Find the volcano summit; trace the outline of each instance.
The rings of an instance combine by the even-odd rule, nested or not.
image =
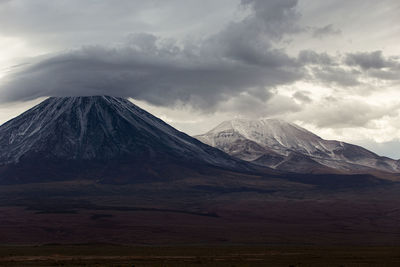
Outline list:
[[[246,163],[231,157],[219,150],[211,147],[177,130],[125,99],[107,96],[92,96],[88,97],[78,97],[50,98],[0,127],[0,182],[4,183],[23,182],[84,178],[106,180],[113,179],[109,182],[127,182],[133,178],[139,179],[151,177],[155,178],[176,176],[184,170],[209,168],[240,169],[246,168]]]

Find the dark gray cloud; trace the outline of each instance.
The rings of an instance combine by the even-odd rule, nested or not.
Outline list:
[[[216,57],[222,55],[228,58],[246,63],[252,65],[258,65],[268,67],[280,67],[286,65],[295,65],[295,60],[291,58],[281,49],[274,48],[274,44],[280,41],[288,34],[292,34],[302,30],[298,27],[297,23],[300,16],[296,11],[297,0],[271,0],[267,1],[259,0],[242,0],[241,5],[251,11],[249,15],[241,21],[230,23],[226,28],[207,39],[202,48],[206,54],[214,54]]]
[[[301,65],[336,65],[336,59],[326,53],[318,53],[314,51],[310,50],[303,50],[301,51],[300,51],[298,56],[298,60]]]
[[[318,38],[320,39],[324,38],[328,36],[341,34],[341,32],[339,29],[335,29],[332,23],[322,27],[316,28],[313,29],[312,35],[314,38]]]
[[[368,52],[348,53],[345,58],[344,61],[345,64],[352,67],[357,67],[363,72],[365,76],[375,78],[382,80],[390,80],[394,81],[396,80],[400,80],[400,61],[398,57],[385,57],[382,51],[376,51],[372,52]]]
[[[366,52],[352,53],[348,53],[345,59],[345,63],[350,66],[356,66],[360,67],[365,70],[372,69],[383,69],[381,68],[391,67],[396,63],[392,61],[392,60],[384,58],[382,51],[376,51],[372,52]]]
[[[360,85],[361,83],[359,79],[362,73],[358,70],[354,69],[345,68],[341,62],[342,60],[340,56],[332,56],[326,53],[318,53],[314,51],[310,50],[303,50],[299,52],[297,60],[299,64],[306,67],[308,73],[307,78],[309,81],[320,83],[325,86],[329,86],[334,85],[344,87],[352,87]]]
[[[313,100],[309,97],[310,93],[311,92],[305,91],[297,91],[291,96],[295,99],[300,101],[304,103],[311,103],[312,101]]]
[[[356,70],[346,70],[340,66],[336,67],[328,66],[319,66],[317,67],[313,67],[311,71],[313,76],[316,80],[321,82],[326,85],[337,85],[345,87],[352,87],[360,85],[361,83],[359,79],[361,73]]]
[[[242,5],[252,8],[253,13],[245,19],[246,24],[259,28],[262,32],[267,33],[269,37],[278,39],[282,38],[282,35],[286,33],[295,33],[300,31],[302,29],[296,24],[301,16],[296,9],[298,2],[297,0],[271,0],[267,1],[261,0],[242,0]]]
[[[275,48],[274,44],[278,42],[287,34],[291,34],[297,31],[296,21],[298,16],[295,9],[297,1],[291,0],[275,0],[271,1],[251,0],[242,0],[242,6],[248,9],[249,15],[240,21],[231,23],[219,33],[205,38],[200,42],[179,42],[145,33],[129,35],[128,42],[121,46],[112,48],[100,46],[89,46],[79,49],[34,60],[29,64],[19,68],[7,76],[1,90],[1,101],[28,100],[43,96],[112,95],[130,97],[157,105],[168,106],[183,102],[202,109],[212,110],[220,102],[247,92],[264,100],[270,97],[268,90],[282,84],[294,82],[302,77],[303,71],[297,60],[289,56],[281,49]]]
[[[150,45],[147,50],[130,47],[119,49],[107,49],[100,47],[88,47],[81,50],[52,57],[27,67],[22,71],[16,73],[6,78],[6,83],[2,92],[2,99],[7,101],[22,100],[28,100],[43,96],[98,95],[111,95],[131,97],[159,105],[173,105],[176,101],[181,101],[204,108],[213,106],[222,100],[233,96],[250,88],[270,87],[290,82],[299,78],[299,73],[282,67],[276,68],[262,68],[225,59],[187,56],[185,52],[175,47],[170,50],[158,49],[155,53]]]
[[[397,68],[386,70],[379,70],[373,69],[375,70],[369,70],[368,73],[369,76],[372,77],[376,78],[380,80],[397,81],[399,81],[400,79],[400,69],[398,66]]]

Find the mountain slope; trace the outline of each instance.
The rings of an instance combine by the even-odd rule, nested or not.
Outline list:
[[[78,97],[50,98],[14,119],[0,126],[0,180],[7,181],[14,179],[20,180],[63,179],[73,176],[101,179],[107,177],[124,179],[137,176],[144,177],[154,176],[159,177],[168,176],[168,170],[174,170],[173,166],[182,166],[188,169],[209,166],[234,170],[247,168],[247,164],[239,160],[234,159],[219,150],[206,145],[191,137],[176,130],[159,119],[139,108],[126,99],[106,96],[95,96],[91,97]]]
[[[376,170],[393,173],[400,172],[399,162],[386,157],[381,157],[370,151],[358,146],[342,142],[331,140],[325,140],[301,127],[297,125],[280,120],[275,119],[247,120],[235,119],[237,120],[227,121],[222,123],[207,133],[203,135],[196,136],[196,138],[205,143],[220,149],[232,155],[245,160],[254,162],[265,166],[292,171],[291,166],[297,162],[295,161],[290,164],[284,163],[292,160],[302,154],[301,158],[307,162],[309,168],[302,167],[302,172],[307,172],[315,168],[319,169],[324,166],[336,170],[350,172],[369,172]],[[253,149],[247,145],[249,142],[258,149]],[[299,171],[297,167],[292,169]]]

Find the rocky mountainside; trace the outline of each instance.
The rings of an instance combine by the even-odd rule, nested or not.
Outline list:
[[[298,172],[320,172],[333,171],[350,172],[354,173],[363,172],[372,172],[375,170],[392,173],[396,173],[400,172],[400,165],[398,161],[386,157],[382,157],[372,152],[361,147],[343,142],[331,140],[325,140],[318,136],[295,124],[276,119],[247,120],[237,119],[236,120],[226,121],[222,123],[215,128],[203,135],[195,136],[199,140],[207,144],[220,149],[231,155],[247,161],[270,167],[277,169],[288,170]]]
[[[50,98],[14,119],[0,126],[0,181],[21,180],[43,180],[73,177],[103,179],[109,177],[125,179],[137,176],[144,177],[155,176],[160,178],[168,176],[168,171],[185,168],[189,169],[207,166],[234,170],[239,169],[246,169],[248,164],[233,158],[217,149],[211,147],[177,130],[145,111],[136,106],[126,99],[106,96],[94,96],[92,97],[78,97]],[[172,168],[178,165],[182,168]]]

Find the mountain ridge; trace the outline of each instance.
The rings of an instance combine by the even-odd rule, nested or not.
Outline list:
[[[301,153],[304,157],[309,157],[308,162],[312,160],[316,162],[316,167],[326,166],[332,170],[336,170],[340,172],[352,172],[356,173],[365,172],[369,172],[376,170],[392,173],[400,173],[400,162],[386,157],[382,157],[360,146],[334,140],[326,140],[303,128],[293,123],[289,123],[279,119],[264,119],[256,120],[236,119],[223,122],[205,134],[194,137],[205,143],[220,149],[233,156],[255,163],[277,169],[281,169],[284,161],[294,157],[297,158],[293,154]],[[263,159],[267,155],[271,160]]]

